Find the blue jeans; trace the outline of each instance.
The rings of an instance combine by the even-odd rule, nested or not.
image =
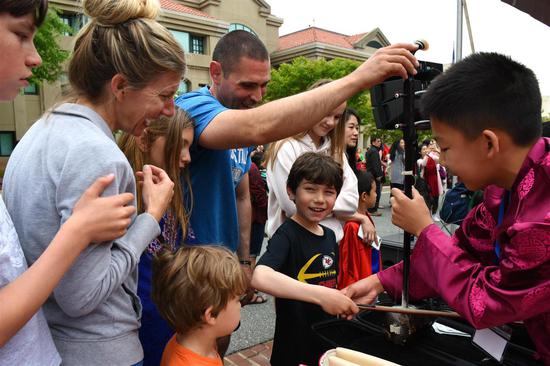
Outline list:
[[[143,366],[143,360],[139,362],[131,366]]]

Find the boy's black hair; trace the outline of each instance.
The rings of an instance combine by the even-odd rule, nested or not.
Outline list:
[[[373,176],[370,172],[362,171],[358,171],[358,173],[356,174],[358,182],[358,193],[360,197],[363,192],[367,192],[365,193],[370,196],[370,192],[372,187],[372,185],[375,181]]]
[[[464,133],[467,138],[476,139],[484,129],[498,129],[507,133],[518,146],[527,146],[541,136],[541,96],[536,76],[530,69],[506,56],[496,53],[475,53],[454,65],[450,69],[434,79],[421,101],[423,112],[431,118],[457,129]]]
[[[15,17],[19,17],[24,16],[28,14],[33,14],[35,19],[35,24],[38,28],[43,22],[45,18],[48,8],[48,0],[2,0],[0,3],[0,13],[8,13]]]
[[[332,157],[319,153],[307,152],[296,159],[289,173],[287,181],[287,187],[295,194],[300,183],[304,180],[316,184],[323,184],[330,187],[334,187],[339,194],[343,184],[343,171],[341,165],[335,161]]]
[[[542,136],[545,137],[550,137],[550,122],[546,122],[542,124]]]
[[[264,153],[262,152],[256,152],[251,158],[252,163],[254,163],[259,169],[261,165],[264,158]]]
[[[265,61],[269,60],[269,54],[265,46],[257,36],[247,31],[241,30],[236,30],[228,33],[221,38],[216,45],[213,52],[212,59],[220,63],[221,65],[224,76],[227,77],[234,69],[242,57],[246,57],[258,61]]]

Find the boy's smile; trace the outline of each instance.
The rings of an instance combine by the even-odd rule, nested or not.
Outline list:
[[[337,192],[334,187],[330,187],[324,184],[318,184],[312,183],[304,179],[299,185],[295,193],[293,193],[289,190],[289,197],[295,202],[296,208],[296,218],[298,222],[307,227],[312,227],[316,225],[332,212],[337,196]]]

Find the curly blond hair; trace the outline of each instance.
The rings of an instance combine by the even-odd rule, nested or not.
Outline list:
[[[159,252],[153,262],[153,281],[152,298],[162,316],[178,334],[185,334],[203,324],[203,317],[207,308],[212,307],[212,316],[216,317],[226,306],[233,297],[243,295],[248,285],[247,278],[236,256],[223,246],[184,246],[173,252],[166,250]]]

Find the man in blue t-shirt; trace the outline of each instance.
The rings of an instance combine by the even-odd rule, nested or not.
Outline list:
[[[176,101],[177,105],[188,112],[195,121],[195,139],[190,151],[193,164],[189,165],[194,199],[187,240],[188,244],[221,244],[237,252],[242,265],[250,265],[249,248],[251,217],[251,205],[248,184],[248,169],[250,165],[250,148],[220,149],[227,146],[209,146],[207,137],[211,130],[210,125],[220,114],[231,109],[248,109],[257,105],[262,99],[270,74],[269,56],[265,47],[257,37],[247,32],[237,31],[228,34],[219,41],[214,51],[210,71],[213,82],[212,88],[204,87],[196,91],[182,95]]]
[[[214,96],[215,90],[214,86],[210,88],[205,87],[193,92],[182,95],[176,100],[176,104],[181,108],[186,110],[195,121],[195,135],[194,142],[190,149],[192,163],[189,167],[193,196],[193,207],[188,230],[189,234],[186,240],[187,244],[221,244],[238,253],[240,260],[244,262],[249,260],[246,242],[239,242],[239,225],[237,211],[236,191],[237,187],[234,182],[232,156],[234,152],[230,149],[213,149],[205,147],[201,144],[201,136],[203,132],[213,119],[220,113],[229,110]],[[241,184],[248,179],[248,174],[242,174],[239,179]]]

